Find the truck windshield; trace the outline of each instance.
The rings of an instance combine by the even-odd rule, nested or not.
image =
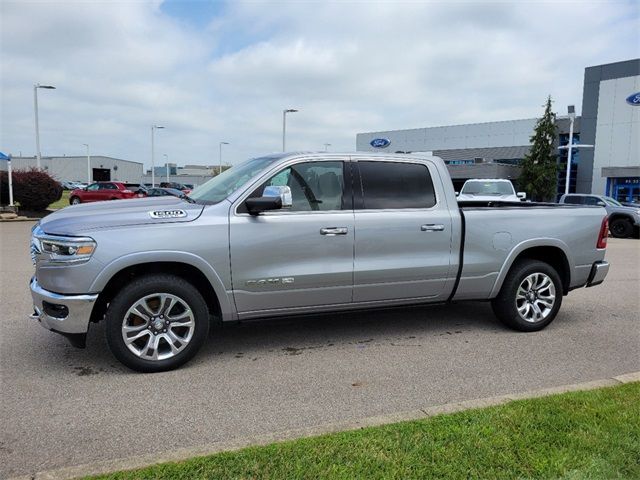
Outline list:
[[[607,203],[612,206],[624,206],[616,200],[611,197],[606,196],[604,197],[603,197],[606,202]]]
[[[509,182],[504,181],[496,182],[469,181],[464,184],[461,194],[480,195],[514,195],[514,190],[512,184]]]
[[[205,204],[213,204],[218,203],[225,199],[253,177],[261,171],[280,158],[280,156],[269,156],[251,159],[241,164],[226,170],[205,183],[195,188],[189,197],[198,203]]]

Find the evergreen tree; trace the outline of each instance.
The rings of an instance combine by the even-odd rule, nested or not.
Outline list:
[[[528,197],[534,201],[554,201],[557,190],[557,153],[555,143],[557,134],[554,114],[551,109],[552,101],[549,95],[543,115],[536,123],[531,141],[530,151],[521,162],[522,170],[519,179],[520,188],[526,192]]]

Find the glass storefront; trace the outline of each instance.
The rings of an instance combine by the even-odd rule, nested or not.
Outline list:
[[[640,205],[640,177],[622,177],[618,178],[607,178],[607,194],[620,202],[639,203]]]

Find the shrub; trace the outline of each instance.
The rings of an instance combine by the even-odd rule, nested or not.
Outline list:
[[[50,204],[60,199],[63,191],[62,186],[48,174],[41,170],[34,168],[27,170],[17,170],[12,174],[13,185],[14,201],[19,203],[22,210],[37,211],[45,210]]]

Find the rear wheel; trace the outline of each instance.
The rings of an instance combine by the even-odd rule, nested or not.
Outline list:
[[[73,197],[71,197],[70,202],[71,205],[76,205],[81,203],[81,201],[79,197],[75,196]]]
[[[107,341],[112,352],[117,359],[131,369],[143,372],[156,372],[170,370],[181,366],[195,355],[206,339],[209,326],[208,309],[205,301],[197,289],[182,278],[170,275],[153,274],[135,279],[121,290],[111,302],[105,316]]]
[[[497,317],[506,325],[516,330],[528,332],[540,330],[544,328],[553,321],[562,303],[563,288],[559,275],[555,269],[545,262],[528,259],[523,259],[513,265],[505,280],[498,296],[492,300],[492,307]]]
[[[631,236],[633,232],[633,226],[629,220],[624,218],[618,218],[613,220],[610,224],[609,228],[613,236],[617,238],[626,238]]]

